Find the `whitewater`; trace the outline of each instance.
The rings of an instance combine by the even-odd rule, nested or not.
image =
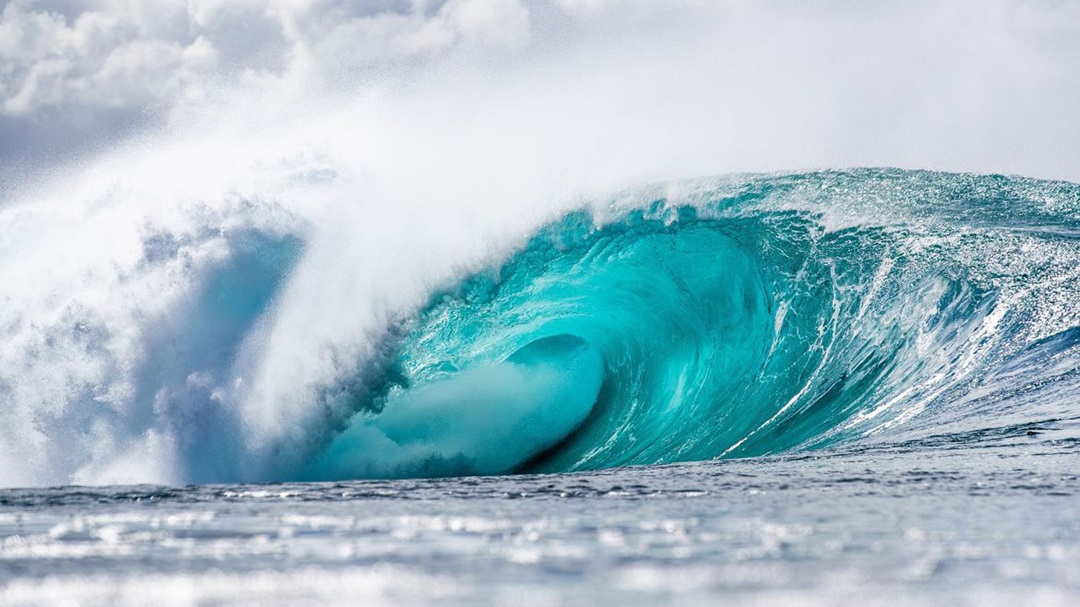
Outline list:
[[[300,604],[782,604],[1071,605],[1080,597],[1080,523],[1075,502],[1080,475],[1080,153],[1070,85],[1080,85],[1069,28],[1069,9],[998,2],[976,16],[971,4],[854,10],[675,4],[453,0],[346,9],[334,4],[174,2],[157,17],[105,2],[93,9],[18,1],[4,8],[0,42],[57,27],[68,50],[115,26],[139,54],[137,77],[105,83],[137,101],[87,96],[99,83],[81,76],[65,91],[37,65],[19,90],[17,54],[3,44],[0,232],[0,604]],[[131,109],[130,125],[97,141],[83,124]],[[49,142],[51,122],[92,143],[77,149]],[[165,61],[170,79],[154,81],[152,61]]]

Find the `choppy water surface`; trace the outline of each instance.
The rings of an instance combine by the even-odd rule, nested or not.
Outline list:
[[[1079,434],[1075,422],[1048,421],[974,436],[945,436],[918,443],[882,445],[855,451],[537,476],[190,487],[129,487],[5,490],[0,495],[0,604],[165,605],[429,604],[460,605],[794,604],[1073,605],[1080,597]]]

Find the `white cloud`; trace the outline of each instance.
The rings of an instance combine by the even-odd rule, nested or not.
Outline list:
[[[69,18],[57,12],[40,12],[32,2],[17,0],[5,6],[0,22],[0,111],[10,115],[29,115],[41,108],[73,106],[106,107],[137,107],[172,98],[213,70],[215,66],[205,40],[171,40],[146,37],[146,33],[156,30],[146,12],[108,12],[89,9]],[[169,17],[170,11],[163,10],[155,18]]]
[[[740,163],[713,163],[715,170],[886,163],[944,168],[992,169],[1055,176],[1074,176],[1077,129],[1073,108],[1080,100],[1080,13],[1075,2],[1012,0],[851,4],[829,0],[814,3],[681,0],[659,3],[642,0],[303,0],[13,0],[0,14],[0,184],[14,161],[33,164],[161,122],[236,103],[236,90],[268,100],[285,99],[284,90],[356,97],[387,86],[418,89],[442,78],[444,90],[481,92],[460,78],[503,81],[489,93],[507,101],[524,82],[546,79],[523,103],[539,98],[576,105],[578,118],[606,99],[616,99],[621,111],[598,111],[585,132],[598,133],[611,123],[639,120],[631,129],[660,140],[679,138],[706,159],[703,131],[713,130],[729,149],[743,148]],[[495,115],[512,110],[506,104],[490,108]],[[577,125],[566,137],[584,136]]]
[[[0,112],[27,117],[42,108],[77,107],[141,108],[188,98],[187,89],[232,82],[244,74],[285,71],[293,59],[306,59],[293,67],[315,67],[323,73],[335,73],[423,57],[455,47],[516,47],[529,40],[529,14],[519,0],[452,0],[432,6],[422,1],[371,13],[360,12],[337,0],[317,0],[301,3],[278,0],[196,0],[153,3],[102,0],[79,6],[44,5],[28,0],[16,0],[5,7],[0,20]]]
[[[531,21],[527,4],[520,0],[380,0],[365,2],[338,0],[163,0],[153,3],[136,0],[12,0],[0,12],[0,188],[56,161],[71,160],[112,144],[144,128],[228,104],[237,90],[278,99],[281,88],[346,92],[357,84],[388,74],[407,74],[450,57],[479,57],[517,52],[531,39]]]

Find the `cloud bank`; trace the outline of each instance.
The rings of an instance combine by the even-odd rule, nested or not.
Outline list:
[[[530,93],[595,121],[602,137],[609,128],[636,130],[643,145],[685,145],[716,159],[692,168],[709,172],[878,164],[1021,173],[1080,180],[1080,127],[1073,110],[1080,98],[1080,7],[1060,0],[1011,0],[895,3],[690,1],[655,3],[632,0],[376,0],[358,3],[341,0],[165,0],[151,4],[122,0],[12,0],[0,16],[0,162],[25,167],[61,160],[194,112],[236,103],[237,92],[278,98],[284,88],[355,97],[383,85],[425,90],[429,100],[464,90],[491,96],[491,112],[511,112],[525,80],[538,89]],[[702,131],[714,137],[718,150],[704,149]],[[573,124],[558,134],[573,141],[580,128]]]

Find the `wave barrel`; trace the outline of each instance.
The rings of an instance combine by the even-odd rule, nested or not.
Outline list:
[[[564,334],[540,338],[521,348],[503,362],[478,366],[392,395],[379,414],[355,416],[351,424],[309,468],[306,476],[320,480],[365,477],[405,477],[511,473],[535,456],[561,442],[584,422],[595,404],[604,380],[604,363],[598,351],[579,337]]]

